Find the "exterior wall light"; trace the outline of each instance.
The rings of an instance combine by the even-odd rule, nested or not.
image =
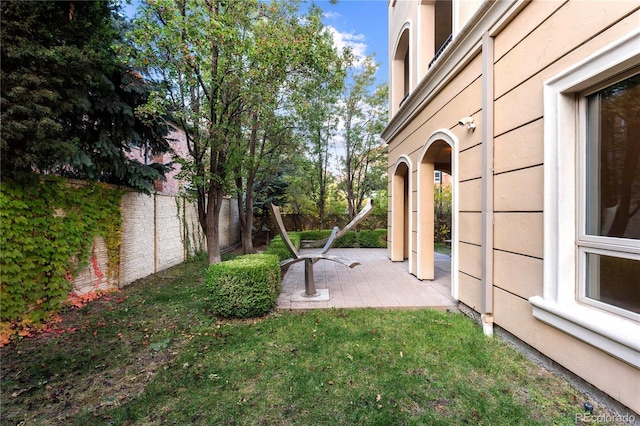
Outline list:
[[[474,118],[472,117],[464,117],[458,121],[458,125],[462,126],[466,126],[468,130],[472,130],[476,128],[476,124],[474,122]]]

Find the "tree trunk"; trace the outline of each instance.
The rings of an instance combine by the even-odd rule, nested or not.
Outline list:
[[[243,254],[251,254],[255,253],[252,238],[254,197],[253,196],[257,164],[256,155],[256,147],[258,135],[259,119],[259,114],[257,110],[252,111],[252,129],[249,140],[249,149],[247,161],[245,161],[246,186],[243,190],[243,178],[238,174],[235,176],[240,222],[241,239]]]
[[[207,221],[205,233],[207,245],[208,259],[208,264],[210,265],[221,262],[221,258],[219,238],[219,223],[221,207],[224,193],[221,188],[217,186],[214,182],[210,182],[210,187],[208,193],[208,200],[206,208],[206,215]]]
[[[247,195],[244,204],[240,195],[237,200],[239,212],[239,216],[241,239],[243,254],[251,254],[256,252],[253,246],[252,235],[253,213],[253,197],[248,195],[249,193],[247,189]]]

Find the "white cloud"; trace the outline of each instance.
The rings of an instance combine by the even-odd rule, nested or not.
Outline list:
[[[341,17],[342,15],[336,12],[330,11],[325,11],[323,16],[328,19],[337,19]]]
[[[330,26],[325,27],[331,34],[336,48],[340,51],[345,47],[350,47],[356,59],[356,64],[361,64],[367,55],[366,52],[368,46],[365,42],[366,37],[362,34],[356,34],[353,32],[341,32],[334,27]]]

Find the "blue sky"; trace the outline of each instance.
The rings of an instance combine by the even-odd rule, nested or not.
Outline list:
[[[325,11],[324,24],[334,29],[334,41],[339,48],[345,45],[351,46],[357,55],[363,57],[375,53],[375,61],[380,64],[377,75],[377,84],[387,82],[388,70],[387,47],[387,8],[388,0],[341,0],[335,5],[330,4],[329,0],[315,0],[315,3]],[[130,0],[131,4],[126,4],[126,0],[122,0],[124,14],[132,18],[140,0]]]
[[[380,64],[377,75],[378,83],[387,82],[388,71],[387,42],[388,38],[387,31],[387,0],[342,0],[336,5],[330,4],[328,0],[316,0],[316,4],[325,11],[324,24],[335,29],[334,38],[337,44],[343,43],[352,47],[358,55],[365,56],[375,53],[375,61]]]

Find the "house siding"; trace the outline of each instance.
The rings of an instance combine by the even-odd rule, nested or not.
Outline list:
[[[425,144],[430,136],[439,129],[445,129],[456,137],[457,169],[454,173],[454,190],[458,195],[457,252],[453,253],[459,267],[452,272],[457,280],[457,299],[480,313],[483,300],[483,260],[487,249],[490,253],[492,313],[495,323],[636,412],[640,412],[640,372],[637,368],[534,318],[528,298],[544,293],[544,104],[543,89],[545,81],[634,30],[640,25],[640,10],[637,2],[621,1],[534,1],[521,3],[496,2],[486,7],[511,8],[491,22],[484,21],[489,13],[472,23],[476,26],[484,26],[493,38],[493,92],[483,101],[483,55],[480,37],[469,41],[469,51],[456,56],[464,62],[450,62],[463,42],[456,45],[455,33],[450,53],[440,65],[451,70],[441,81],[433,81],[438,69],[411,80],[410,97],[401,108],[390,104],[391,122],[383,134],[389,148],[389,175],[391,183],[398,159],[404,156],[410,160],[409,180],[410,234],[409,272],[415,274],[418,269],[418,201],[423,183],[418,181],[418,169]],[[399,30],[408,24],[411,32],[410,51],[416,49],[420,28],[416,25],[420,2],[397,2],[400,8],[390,8],[390,55],[392,59]],[[489,200],[489,238],[483,240],[483,191],[492,185],[494,197]],[[483,183],[483,145],[492,142],[492,175]],[[472,16],[469,3],[458,2],[459,30]],[[493,118],[490,141],[483,141],[483,114]],[[459,118],[472,116],[477,127],[472,131],[457,125]],[[392,211],[394,204],[390,198],[389,235],[393,239]],[[471,37],[474,28],[468,27],[464,37]],[[489,105],[492,111],[483,111],[483,105]],[[416,64],[411,74],[419,75]],[[390,182],[390,197],[394,196]]]

